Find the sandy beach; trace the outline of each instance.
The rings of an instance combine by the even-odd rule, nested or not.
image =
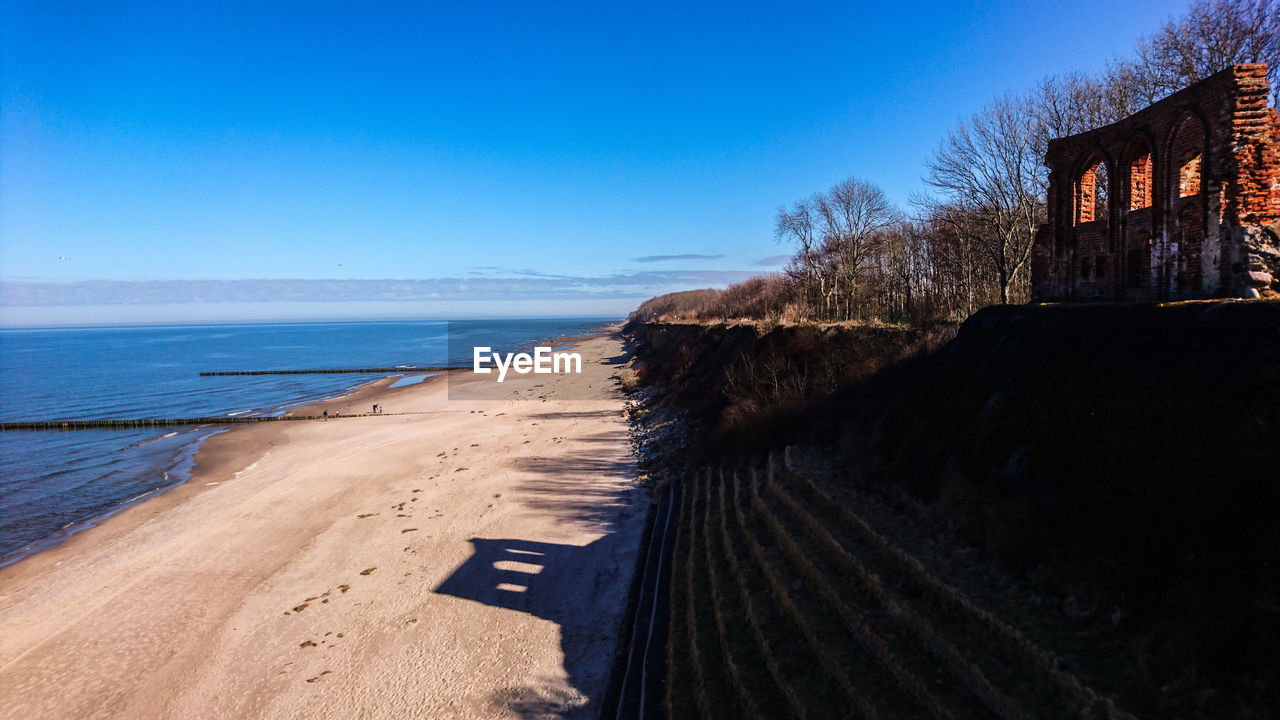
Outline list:
[[[582,342],[583,374],[507,376],[507,401],[450,400],[445,376],[393,390],[384,379],[335,401],[293,411],[356,414],[380,403],[387,415],[241,426],[206,440],[189,483],[118,514],[65,543],[0,570],[0,718],[481,718],[593,716],[606,686],[649,500],[635,484],[622,398],[612,374],[622,349],[618,340],[598,336]]]

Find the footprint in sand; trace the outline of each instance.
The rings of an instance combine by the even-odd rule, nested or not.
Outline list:
[[[364,570],[359,573],[361,576],[365,576],[369,575],[377,569],[375,565],[375,567],[371,567]]]
[[[378,515],[380,513],[366,513],[357,515],[357,519],[363,519],[374,516]]]
[[[410,532],[416,531],[419,529],[417,528],[407,528],[407,529],[400,530],[402,534]]]
[[[331,674],[332,671],[328,670],[324,670],[320,675],[307,679],[306,682],[313,683],[318,681],[323,678],[324,675]]]

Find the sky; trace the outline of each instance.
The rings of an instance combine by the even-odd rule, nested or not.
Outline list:
[[[903,208],[923,184],[924,164],[947,132],[999,94],[1025,91],[1045,75],[1098,69],[1186,6],[1186,2],[1130,1],[832,4],[463,2],[435,3],[168,3],[5,0],[0,6],[0,325],[546,315],[621,316],[655,293],[725,284],[782,267],[789,250],[773,238],[776,210],[854,175],[875,183]]]

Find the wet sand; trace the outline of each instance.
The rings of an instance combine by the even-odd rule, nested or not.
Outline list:
[[[504,402],[449,400],[444,376],[393,390],[391,377],[334,401],[292,411],[356,414],[380,404],[389,415],[242,426],[207,440],[188,484],[122,512],[63,544],[0,570],[0,718],[53,718],[592,717],[606,685],[649,499],[637,486],[611,358],[622,355],[619,341],[599,336],[576,346],[584,360],[583,375],[507,375]]]

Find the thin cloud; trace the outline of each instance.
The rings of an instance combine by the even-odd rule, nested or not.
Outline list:
[[[727,285],[751,277],[751,271],[703,270],[684,269],[583,276],[538,275],[526,272],[507,277],[454,277],[419,279],[252,279],[212,280],[112,281],[104,280],[61,283],[52,282],[0,281],[0,305],[16,307],[223,303],[228,302],[308,302],[554,300],[594,300],[643,297],[678,289]]]
[[[723,258],[722,254],[711,255],[701,254],[676,254],[674,255],[657,255],[637,257],[633,259],[636,262],[648,263],[657,262],[695,260],[711,260]]]
[[[754,262],[753,265],[760,267],[775,267],[786,264],[792,259],[792,255],[776,255],[762,258]]]

